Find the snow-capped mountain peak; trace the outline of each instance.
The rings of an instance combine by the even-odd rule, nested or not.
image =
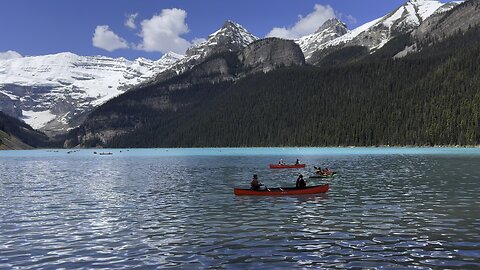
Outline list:
[[[257,37],[253,35],[241,25],[232,21],[227,20],[220,29],[209,35],[207,40],[194,45],[187,50],[185,57],[180,60],[170,67],[166,73],[160,75],[157,79],[161,80],[184,72],[184,71],[188,70],[208,57],[213,54],[229,51],[239,51],[254,41],[258,39]]]
[[[382,24],[390,28],[396,28],[395,30],[401,30],[405,29],[410,30],[413,27],[419,26],[418,25],[433,14],[442,6],[445,4],[434,0],[410,0],[393,12],[383,18],[381,21]]]
[[[324,44],[330,41],[342,36],[348,32],[346,25],[342,22],[335,18],[326,21],[314,34],[308,35],[294,41],[300,46],[304,54],[307,61],[315,51]]]
[[[330,30],[334,30],[334,32],[341,33],[345,34],[348,30],[346,24],[342,22],[336,18],[332,18],[324,22],[315,32],[315,34]]]
[[[241,49],[245,47],[252,42],[259,39],[247,31],[244,27],[239,24],[232,21],[226,21],[220,29],[209,35],[208,39],[196,45],[187,50],[186,54],[187,58],[191,57],[195,57],[197,59],[204,58],[213,52],[226,51],[235,51]]]

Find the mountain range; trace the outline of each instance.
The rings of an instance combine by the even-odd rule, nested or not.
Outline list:
[[[165,54],[162,58],[156,61],[141,58],[131,61],[124,58],[114,59],[102,56],[81,56],[71,53],[60,53],[53,55],[23,57],[16,55],[9,59],[0,60],[0,108],[3,112],[23,120],[35,128],[51,134],[61,132],[80,124],[79,119],[92,109],[110,99],[124,92],[131,87],[147,80],[166,69],[183,57],[173,53]]]
[[[308,74],[302,67],[310,69],[310,65],[326,68],[343,68],[347,65],[380,59],[384,62],[396,58],[405,58],[455,34],[459,31],[467,31],[479,23],[478,0],[445,3],[428,0],[411,0],[390,13],[352,30],[348,30],[345,24],[337,19],[327,20],[315,33],[293,41],[272,38],[258,39],[237,23],[228,21],[205,41],[190,48],[184,56],[168,54],[157,61],[142,59],[132,61],[102,57],[82,57],[67,53],[55,55],[34,57],[17,57],[0,61],[0,109],[9,114],[22,119],[49,134],[63,133],[78,126],[67,137],[66,146],[129,146],[128,140],[142,132],[170,129],[176,130],[189,121],[187,117],[192,117],[191,112],[198,110],[237,84],[265,75],[274,71],[298,67]],[[152,143],[150,138],[143,141],[130,144],[135,146],[168,145],[168,143]],[[175,140],[171,145],[182,146],[205,146],[211,143],[182,143]]]

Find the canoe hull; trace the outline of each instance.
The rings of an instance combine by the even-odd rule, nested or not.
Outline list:
[[[326,193],[329,189],[329,184],[324,184],[326,185],[322,185],[307,187],[302,189],[292,188],[269,188],[269,190],[261,190],[255,191],[257,190],[246,189],[234,188],[234,194],[238,196],[277,196],[294,195],[317,194],[322,193]]]
[[[270,169],[292,169],[301,168],[305,168],[306,164],[295,164],[291,165],[283,164],[269,164]]]

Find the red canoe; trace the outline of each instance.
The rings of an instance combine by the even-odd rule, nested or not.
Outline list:
[[[269,196],[292,195],[300,195],[311,194],[326,193],[329,189],[329,184],[323,184],[325,185],[312,186],[300,189],[294,188],[270,188],[267,190],[256,190],[246,189],[234,188],[234,194],[238,196]]]
[[[270,169],[278,169],[295,168],[305,168],[306,165],[304,164],[294,164],[290,165],[286,164],[269,164]]]

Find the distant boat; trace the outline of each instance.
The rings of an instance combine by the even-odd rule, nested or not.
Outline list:
[[[246,189],[234,188],[234,194],[238,196],[273,196],[296,195],[315,194],[322,193],[326,193],[329,189],[329,184],[323,184],[325,185],[312,186],[304,188],[286,187],[272,188],[268,188],[264,190],[258,190]]]
[[[290,164],[292,165],[286,164],[269,164],[269,168],[272,169],[282,169],[299,168],[305,168],[306,164]]]
[[[99,152],[98,155],[113,155],[113,153],[111,152]]]

